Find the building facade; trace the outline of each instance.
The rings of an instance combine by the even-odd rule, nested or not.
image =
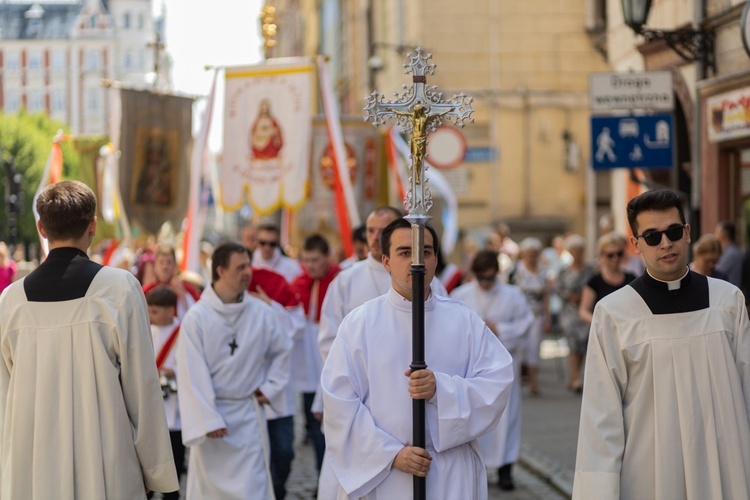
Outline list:
[[[596,214],[587,209],[588,157],[589,146],[588,73],[608,70],[604,46],[604,1],[589,0],[519,0],[496,2],[481,0],[452,1],[446,0],[267,0],[278,10],[278,43],[270,56],[326,54],[343,115],[361,116],[366,96],[376,89],[387,97],[411,82],[402,70],[406,53],[419,46],[432,54],[438,70],[427,82],[438,86],[446,99],[461,91],[474,97],[474,123],[461,131],[467,149],[463,161],[444,172],[459,199],[459,226],[481,246],[488,229],[498,221],[508,222],[516,237],[535,235],[543,239],[566,230],[585,234]],[[387,178],[378,183],[388,187]]]
[[[126,86],[144,87],[154,80],[154,55],[159,53],[152,47],[159,27],[152,13],[151,0],[50,0],[38,2],[15,0],[4,0],[0,5],[0,108],[6,113],[13,113],[24,107],[28,112],[45,112],[51,117],[68,124],[74,134],[107,134],[112,111],[103,80],[117,81]]]

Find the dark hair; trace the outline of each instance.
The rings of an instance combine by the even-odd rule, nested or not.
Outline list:
[[[355,228],[352,232],[352,242],[359,242],[367,244],[366,232],[366,228],[365,224],[361,224],[361,225]]]
[[[475,275],[482,272],[492,269],[497,274],[499,270],[498,253],[491,250],[480,250],[475,256],[472,262],[471,269]]]
[[[148,306],[173,307],[176,309],[177,305],[177,295],[169,286],[161,285],[153,288],[145,295]]]
[[[681,199],[677,193],[670,189],[663,188],[661,189],[654,189],[641,194],[631,199],[627,206],[627,216],[630,227],[634,235],[638,234],[636,218],[641,212],[648,211],[658,211],[662,212],[667,211],[673,208],[677,208],[682,224],[686,223]]]
[[[396,208],[388,205],[386,205],[375,208],[369,215],[381,216],[390,214],[398,218],[403,218],[404,215],[403,212]]]
[[[217,269],[220,267],[224,268],[228,267],[232,254],[239,253],[248,253],[248,250],[241,244],[233,242],[225,242],[216,247],[212,255],[212,284],[219,280],[219,277]]]
[[[176,252],[174,246],[165,244],[158,245],[154,254],[154,258],[160,256],[164,256],[171,257],[176,263]]]
[[[84,183],[74,180],[67,180],[46,186],[35,202],[41,224],[50,241],[60,241],[77,239],[81,238],[94,220],[96,215],[96,197],[93,191]]]
[[[736,228],[734,223],[727,220],[725,220],[718,223],[718,227],[721,231],[725,233],[729,241],[735,241],[736,235]]]
[[[383,255],[387,255],[390,256],[391,236],[396,229],[404,228],[411,229],[411,223],[405,219],[399,217],[387,225],[383,230],[380,237],[380,242]],[[433,247],[436,255],[439,255],[439,240],[436,231],[429,225],[425,225],[426,228],[432,236],[433,242]]]
[[[303,250],[306,251],[318,251],[325,255],[328,255],[330,251],[330,248],[327,240],[322,235],[318,234],[314,234],[304,239]]]
[[[280,230],[279,226],[273,223],[263,223],[265,224],[260,224],[257,228],[258,232],[262,231],[273,232],[277,234],[278,235],[280,235]]]

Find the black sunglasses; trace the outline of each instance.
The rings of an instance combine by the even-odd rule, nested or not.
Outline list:
[[[608,253],[603,253],[603,256],[610,259],[615,257],[622,258],[624,255],[624,251],[616,251],[618,252]]]
[[[684,234],[685,225],[674,225],[662,231],[650,231],[639,235],[635,235],[636,239],[642,237],[649,246],[658,246],[662,240],[662,236],[666,234],[670,241],[675,242],[681,240]]]
[[[277,241],[271,241],[259,240],[258,243],[261,246],[266,246],[275,247],[279,244],[278,243]]]
[[[490,282],[495,281],[496,277],[495,275],[491,276],[476,276],[477,281]]]

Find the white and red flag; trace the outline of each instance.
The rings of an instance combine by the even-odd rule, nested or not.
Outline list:
[[[191,159],[188,211],[184,226],[183,239],[183,255],[180,267],[184,270],[199,271],[200,267],[199,256],[199,247],[205,224],[207,214],[208,194],[210,187],[210,175],[208,169],[208,141],[212,117],[218,69],[215,69],[210,90],[202,117],[202,122],[197,136],[194,141]]]
[[[48,160],[41,178],[40,183],[35,193],[32,204],[32,209],[36,222],[39,223],[39,215],[36,208],[36,202],[38,197],[47,185],[54,184],[60,181],[62,176],[63,160],[62,147],[61,149],[60,142],[67,139],[61,130],[54,136],[52,146]],[[46,258],[49,251],[48,241],[39,234],[42,258]]]
[[[354,251],[351,239],[352,228],[360,225],[360,218],[354,196],[346,160],[347,158],[337,103],[333,93],[333,89],[328,78],[324,56],[318,56],[317,63],[324,112],[329,141],[332,149],[335,166],[334,189],[336,210],[339,226],[341,241],[346,257],[350,257]]]

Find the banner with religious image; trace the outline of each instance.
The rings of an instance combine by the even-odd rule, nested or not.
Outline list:
[[[304,235],[319,232],[325,235],[338,247],[339,233],[338,222],[336,217],[334,184],[335,170],[332,147],[323,117],[317,117],[313,122],[310,173],[310,197],[304,208],[296,214],[298,226]],[[383,159],[382,152],[383,141],[379,131],[358,117],[343,117],[341,121],[346,159],[346,166],[359,213],[363,215],[362,220],[378,205],[385,201],[378,179]]]
[[[270,60],[260,65],[225,69],[226,76],[223,153],[220,169],[220,202],[226,211],[236,211],[247,201],[257,213],[267,214],[281,207],[298,208],[306,201],[308,192],[308,167],[310,159],[312,65],[308,58]]]
[[[130,89],[119,89],[120,101],[118,111],[121,115],[118,148],[120,152],[119,170],[120,190],[127,215],[141,230],[151,234],[157,233],[165,222],[170,222],[175,230],[179,231],[187,212],[189,192],[189,178],[192,143],[192,98]]]

